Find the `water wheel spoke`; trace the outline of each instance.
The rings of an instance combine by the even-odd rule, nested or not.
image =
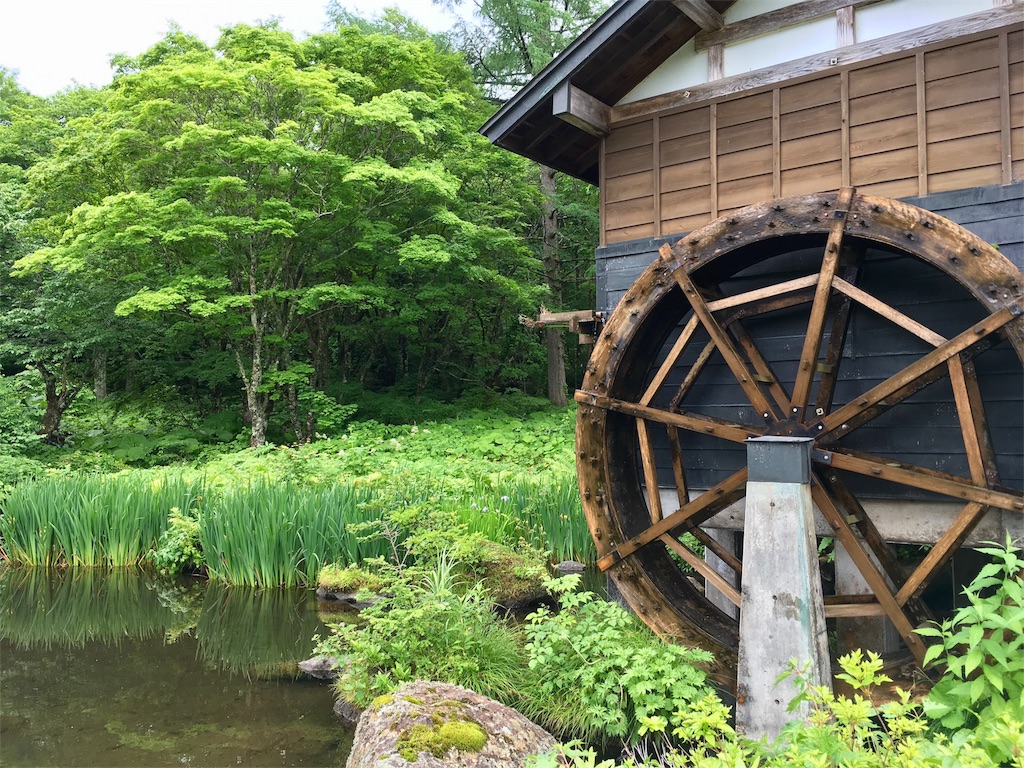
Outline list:
[[[840,367],[843,357],[843,351],[852,318],[852,298],[842,293],[837,293],[833,297],[834,316],[829,335],[829,341],[823,361],[819,367],[821,374],[815,400],[815,415],[823,415],[831,410],[836,386],[839,380]],[[843,254],[853,251],[853,264],[841,265],[840,274],[834,279],[834,285],[841,281],[849,285],[856,281],[866,248],[846,249]]]
[[[669,445],[678,503],[680,507],[684,505],[689,501],[688,488],[685,472],[682,447],[677,428],[667,424],[666,429]]]
[[[766,300],[789,294],[795,294],[795,303],[805,303],[811,300],[812,295],[805,290],[812,288],[818,283],[819,272],[803,277],[780,282],[761,288],[720,298],[708,302],[708,308],[713,312],[740,307],[747,308],[749,312],[759,314],[776,309],[777,305]]]
[[[658,538],[678,555],[698,573],[706,579],[707,583],[719,590],[731,602],[739,608],[741,600],[741,594],[733,585],[713,568],[702,558],[673,536],[666,534]]]
[[[886,458],[848,449],[815,449],[812,453],[813,461],[832,467],[932,492],[937,494],[980,503],[1011,511],[1024,511],[1024,495],[1014,491],[990,489],[973,484],[970,479],[914,465],[893,461]]]
[[[949,561],[956,550],[962,545],[989,507],[972,501],[960,513],[951,525],[897,592],[896,599],[902,605],[912,598],[917,597],[938,571]]]
[[[843,511],[845,518],[859,533],[861,538],[873,554],[877,563],[891,585],[898,586],[903,580],[903,571],[893,545],[884,539],[865,509],[843,481],[836,473],[819,470],[814,471],[815,481],[822,486],[833,501]],[[920,600],[916,598],[909,600],[897,600],[919,624],[934,619],[931,610]]]
[[[812,306],[789,409],[801,421],[809,399],[810,390],[817,367],[827,312],[839,263],[843,236],[854,189],[849,187],[841,190],[835,204],[832,224],[829,232]]]
[[[641,405],[649,405],[678,361],[693,335],[699,326],[699,320],[694,313],[680,333],[675,343],[645,392],[641,397],[639,401]]]
[[[714,341],[708,341],[685,376],[679,388],[670,403],[669,410],[676,410],[681,402],[686,396],[710,359],[716,349]]]
[[[740,345],[746,354],[756,372],[756,378],[766,385],[773,398],[784,414],[789,405],[790,398],[785,389],[779,381],[767,359],[762,355],[754,340],[749,334],[739,320],[735,320],[726,326]]]
[[[640,405],[579,389],[573,398],[579,403],[625,414],[693,432],[698,432],[734,442],[743,443],[749,438],[764,435],[764,429],[744,425],[708,416],[672,412]]]
[[[694,312],[713,341],[752,406],[766,418],[778,418],[778,414],[763,393],[725,328],[715,318],[702,293],[683,269],[676,269],[673,275],[682,289]]]
[[[976,484],[991,487],[998,483],[998,472],[976,379],[972,364],[970,368],[972,383],[968,383],[968,370],[960,356],[955,356],[949,360],[949,373],[972,480]]]
[[[910,619],[898,602],[884,575],[880,572],[849,523],[832,498],[822,485],[815,483],[811,489],[813,500],[830,526],[874,594],[882,608],[914,655],[919,664],[923,663],[925,648],[921,640],[916,634]]]
[[[744,495],[747,475],[747,469],[743,468],[712,488],[652,525],[641,533],[624,542],[596,562],[603,571],[670,531],[689,521],[694,527],[701,524]]]
[[[656,465],[647,422],[641,418],[636,418],[639,448],[648,500],[648,507],[652,524],[658,522],[663,516]]]
[[[850,431],[848,423],[887,397],[911,390],[916,379],[927,378],[937,367],[946,363],[949,359],[973,346],[982,338],[994,333],[1016,318],[1020,312],[1005,307],[975,324],[955,337],[943,343],[862,395],[821,419],[818,431],[819,438],[847,425],[844,434]]]
[[[820,429],[816,430],[819,446],[836,442],[921,391],[934,382],[948,375],[948,367],[940,364],[885,397],[872,406],[863,408],[859,413],[841,424],[839,428],[828,433],[824,433],[825,425],[819,422]],[[993,346],[1000,340],[998,334],[990,334],[976,342],[959,354],[966,365],[971,365],[973,359]]]
[[[834,282],[835,288],[848,298],[871,310],[933,346],[937,347],[946,342],[947,339],[888,304],[880,300],[838,276]]]

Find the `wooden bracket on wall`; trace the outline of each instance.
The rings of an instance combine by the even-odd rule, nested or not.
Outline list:
[[[552,92],[553,115],[575,126],[594,136],[607,136],[610,132],[610,121],[611,107],[568,82],[564,82]]]

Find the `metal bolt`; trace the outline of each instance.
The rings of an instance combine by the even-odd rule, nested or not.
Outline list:
[[[762,415],[765,419],[769,418],[769,414],[768,412],[764,412]]]
[[[819,407],[817,408],[816,408],[815,412],[817,416],[821,416],[825,414],[824,408]]]
[[[820,424],[816,427],[818,431],[822,431],[824,428],[824,426]]]
[[[799,408],[797,407],[792,407],[792,413],[796,414],[797,413],[799,412]]]

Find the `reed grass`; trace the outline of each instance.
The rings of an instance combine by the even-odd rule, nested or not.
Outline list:
[[[482,484],[455,508],[460,520],[471,531],[479,531],[491,540],[513,545],[522,537],[548,553],[555,560],[575,560],[589,564],[596,560],[596,551],[583,513],[575,477],[550,474],[532,478],[499,479],[494,485]]]
[[[303,488],[289,483],[279,484],[256,482],[226,492],[210,503],[200,518],[200,539],[210,576],[233,585],[246,586],[294,586],[314,583],[319,569],[327,563],[354,564],[370,557],[387,554],[385,542],[361,542],[349,526],[377,519],[372,489],[351,484]]]
[[[108,476],[73,475],[25,482],[14,487],[3,500],[0,527],[6,557],[13,563],[36,566],[68,565],[94,567],[129,566],[138,564],[167,528],[169,512],[173,507],[189,513],[202,497],[202,482],[171,474],[134,473]]]

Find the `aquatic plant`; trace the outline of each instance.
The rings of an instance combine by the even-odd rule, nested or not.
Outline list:
[[[69,565],[88,566],[127,566],[139,563],[167,528],[171,509],[191,510],[202,495],[202,482],[169,473],[134,473],[103,476],[76,475],[43,478],[18,484],[3,499],[0,529],[7,558],[14,563],[37,566]]]
[[[358,563],[367,558],[386,554],[385,543],[360,540],[351,529],[353,525],[376,519],[377,512],[370,503],[375,497],[369,488],[349,483],[341,483],[323,487],[302,488],[291,483],[277,484],[259,481],[221,493],[205,510],[200,519],[200,539],[210,577],[235,585],[262,586],[292,586],[313,584],[321,567],[328,563]]]

